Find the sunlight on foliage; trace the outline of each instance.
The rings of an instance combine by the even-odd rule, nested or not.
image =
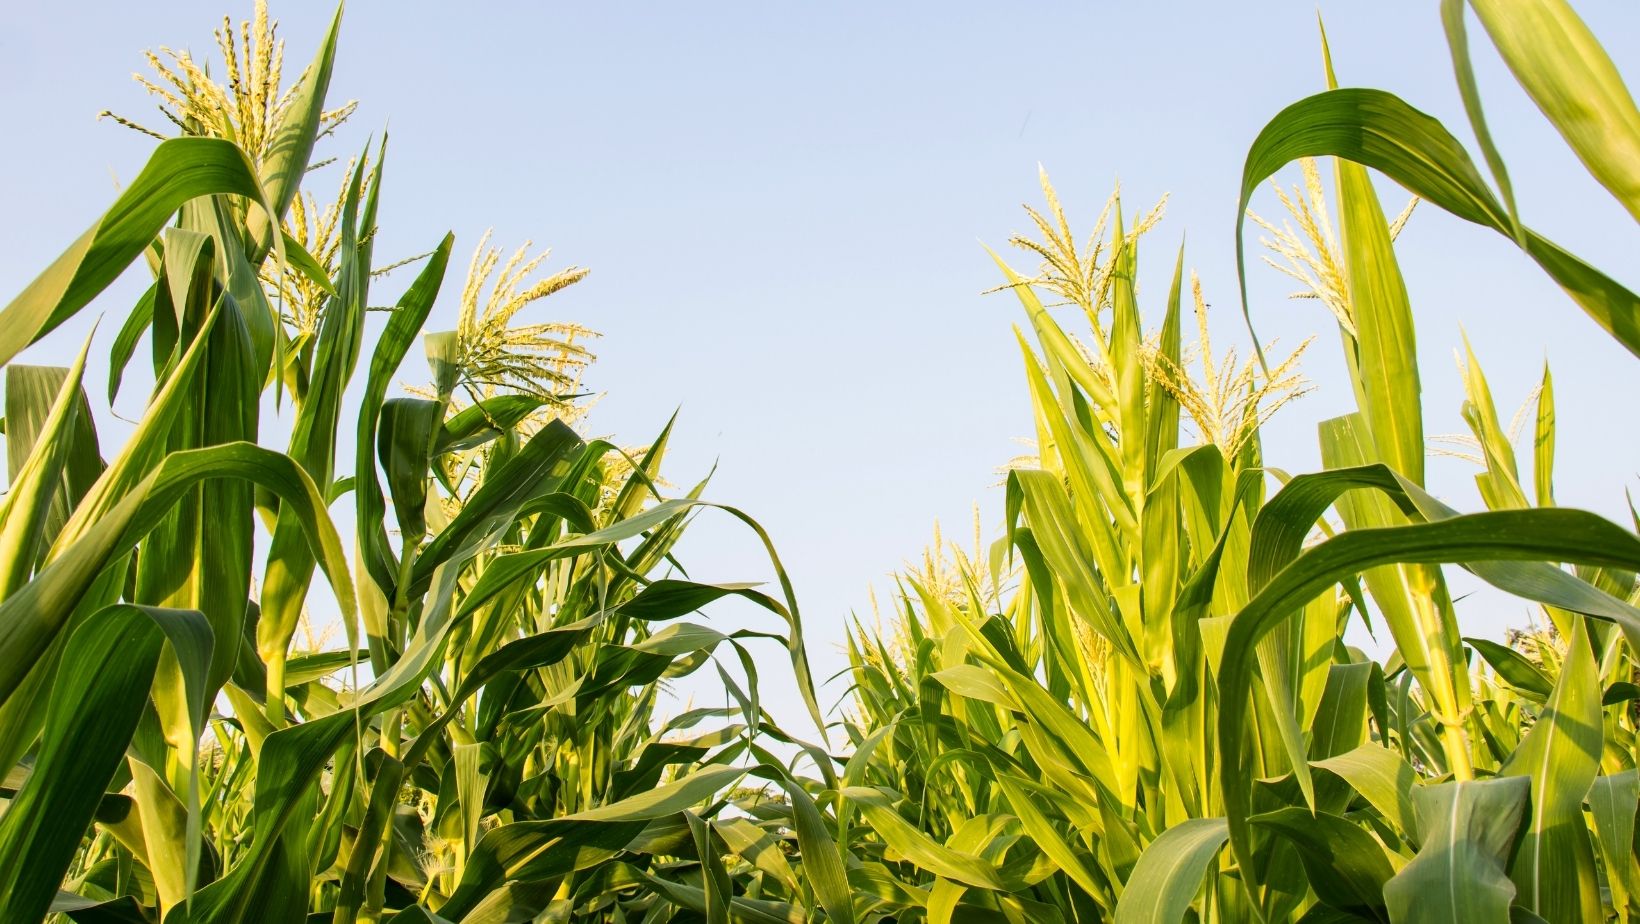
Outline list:
[[[1468,340],[1459,358],[1465,436],[1427,438],[1413,302],[1395,242],[1411,210],[1386,218],[1369,168],[1521,249],[1603,330],[1640,356],[1640,297],[1526,226],[1480,107],[1465,31],[1472,10],[1509,70],[1603,188],[1640,217],[1640,113],[1604,50],[1563,0],[1445,0],[1440,11],[1466,112],[1492,182],[1442,124],[1382,90],[1330,89],[1280,110],[1249,148],[1237,213],[1264,228],[1268,259],[1336,318],[1350,406],[1316,425],[1320,471],[1286,472],[1261,429],[1310,388],[1296,368],[1310,340],[1272,366],[1213,347],[1209,305],[1181,248],[1160,291],[1137,283],[1163,205],[1129,222],[1113,194],[1088,235],[1078,236],[1044,170],[1031,233],[1009,238],[1037,267],[1027,276],[991,254],[1023,317],[1015,332],[1029,403],[1029,453],[1004,467],[1000,520],[954,543],[939,528],[866,621],[837,619],[847,663],[834,711],[822,711],[792,579],[769,533],[743,510],[705,502],[705,477],[675,496],[664,477],[672,423],[636,450],[585,434],[589,329],[523,315],[588,274],[480,240],[458,291],[449,267],[455,236],[431,231],[426,255],[386,265],[373,253],[386,146],[352,156],[336,197],[311,192],[312,145],[354,110],[326,107],[339,15],[300,80],[282,88],[283,47],[261,1],[248,24],[217,31],[225,85],[187,54],[162,50],[143,82],[176,128],[106,214],[0,311],[8,485],[0,504],[0,917],[9,922],[533,924],[959,924],[1639,922],[1640,514],[1621,524],[1555,503],[1556,397],[1548,367],[1507,425]],[[136,266],[147,284],[111,337],[109,403],[128,363],[151,363],[154,383],[131,427],[106,428],[86,396],[90,341],[63,367],[14,361]],[[768,585],[698,581],[679,558],[698,516],[724,517],[753,536]],[[1497,603],[1453,583],[1454,568],[1519,600],[1527,621],[1495,642],[1461,626]],[[1476,466],[1466,513],[1424,486],[1430,444]],[[1252,196],[1296,159],[1302,185],[1274,191],[1290,218],[1279,227],[1249,212]],[[817,741],[777,722],[771,690],[805,712]],[[427,330],[444,289],[456,329]],[[373,298],[407,262],[416,278]],[[1234,241],[1247,326],[1244,242]]]

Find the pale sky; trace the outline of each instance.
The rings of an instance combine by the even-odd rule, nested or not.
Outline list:
[[[331,99],[360,99],[359,113],[321,152],[345,159],[390,127],[378,256],[424,252],[453,229],[457,254],[431,329],[452,326],[461,270],[486,227],[509,249],[527,238],[555,250],[549,266],[589,265],[590,279],[538,307],[535,319],[574,320],[604,333],[587,385],[603,394],[592,429],[641,444],[682,408],[668,475],[685,486],[718,464],[708,497],[742,507],[768,527],[796,583],[818,677],[840,669],[844,620],[867,610],[867,587],[921,552],[937,517],[951,539],[969,536],[972,504],[981,504],[987,542],[996,537],[1001,507],[996,472],[1032,428],[1012,326],[1023,319],[1011,296],[979,294],[999,281],[982,248],[1026,227],[1020,202],[1038,203],[1037,164],[1050,170],[1071,216],[1085,231],[1119,177],[1130,214],[1171,192],[1167,217],[1141,253],[1144,310],[1154,323],[1180,238],[1214,308],[1216,342],[1246,344],[1235,293],[1232,222],[1242,161],[1257,130],[1285,105],[1322,88],[1314,5],[1306,3],[703,3],[685,4],[353,2],[347,10]],[[0,289],[7,300],[96,218],[143,162],[153,142],[94,116],[105,107],[149,123],[162,122],[131,78],[145,48],[169,45],[206,53],[221,15],[249,16],[250,2],[72,3],[13,0],[0,33],[0,117],[11,127],[0,153]],[[1507,419],[1551,362],[1558,396],[1558,499],[1625,520],[1624,489],[1635,484],[1637,365],[1502,237],[1422,207],[1398,244],[1417,319],[1428,433],[1461,433],[1459,380],[1451,353],[1467,330]],[[1471,31],[1489,120],[1512,173],[1525,222],[1634,288],[1637,228],[1583,171],[1504,71],[1477,26]],[[1469,140],[1434,2],[1321,2],[1341,82],[1392,90]],[[1249,279],[1259,333],[1289,346],[1317,334],[1303,369],[1319,390],[1287,408],[1265,432],[1269,461],[1294,472],[1316,468],[1315,423],[1350,408],[1333,321],[1315,301],[1288,301],[1289,281],[1258,265]],[[681,554],[697,580],[768,579],[755,539],[726,518],[704,516]],[[89,389],[99,407],[109,342],[142,283],[133,274],[20,361],[64,365],[102,312]],[[1576,4],[1632,81],[1640,63],[1640,7],[1622,0]],[[291,76],[307,61],[331,11],[327,2],[276,3]],[[1484,593],[1458,604],[1465,633],[1494,635],[1525,620],[1526,605]],[[1429,485],[1457,508],[1480,508],[1465,462],[1432,459]],[[803,724],[771,651],[765,692],[779,717]],[[395,299],[411,277],[401,273],[377,284],[373,301]],[[127,417],[140,408],[140,382],[121,397]],[[103,416],[105,455],[123,431]],[[338,181],[334,166],[316,177],[325,196]],[[1398,210],[1407,196],[1386,186],[1385,209]],[[1267,193],[1254,203],[1267,216],[1279,209]],[[404,378],[423,375],[413,356]]]

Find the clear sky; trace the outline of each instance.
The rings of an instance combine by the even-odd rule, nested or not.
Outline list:
[[[682,408],[669,475],[681,485],[719,465],[708,496],[743,507],[769,528],[796,582],[819,676],[838,670],[844,620],[867,609],[866,587],[921,551],[936,517],[952,536],[968,536],[971,504],[982,504],[988,541],[1001,513],[996,471],[1031,428],[1012,325],[1022,319],[1012,297],[979,294],[998,281],[980,242],[999,246],[1026,223],[1019,203],[1037,202],[1036,165],[1049,169],[1074,220],[1086,227],[1119,177],[1130,212],[1171,192],[1168,215],[1145,251],[1142,301],[1155,321],[1175,248],[1188,229],[1187,263],[1200,271],[1221,342],[1246,341],[1235,302],[1232,221],[1242,160],[1255,133],[1284,105],[1321,88],[1315,7],[1306,3],[448,3],[354,0],[346,12],[332,99],[360,99],[359,113],[322,151],[343,158],[391,127],[379,255],[418,254],[453,229],[460,269],[486,227],[507,247],[528,239],[555,248],[551,266],[589,265],[588,281],[542,304],[540,316],[581,322],[604,333],[588,385],[604,394],[592,427],[640,444]],[[86,227],[141,165],[153,142],[94,116],[102,109],[160,122],[131,76],[145,48],[169,45],[206,53],[221,15],[249,16],[251,2],[73,3],[12,0],[0,33],[0,120],[11,126],[0,149],[0,288],[7,299]],[[1500,236],[1422,208],[1398,246],[1418,320],[1427,431],[1462,432],[1453,349],[1467,330],[1506,417],[1533,387],[1547,358],[1557,378],[1560,501],[1624,517],[1623,490],[1635,482],[1637,365]],[[1636,226],[1582,170],[1508,76],[1476,28],[1472,33],[1487,111],[1529,224],[1635,287]],[[1434,2],[1321,3],[1342,83],[1391,89],[1469,140]],[[1318,333],[1304,369],[1320,390],[1288,408],[1266,432],[1270,460],[1295,472],[1318,466],[1314,424],[1350,406],[1332,320],[1316,302],[1288,302],[1286,278],[1257,266],[1250,286],[1261,335],[1290,345]],[[698,522],[682,556],[701,580],[767,578],[754,541],[724,518]],[[107,312],[93,353],[103,355],[141,280],[127,277],[79,320],[24,354],[27,362],[65,364],[98,312]],[[1585,0],[1577,6],[1633,81],[1640,72],[1640,8],[1628,0]],[[276,2],[291,76],[309,57],[331,11],[327,2]],[[1526,605],[1483,593],[1459,604],[1465,631],[1488,635],[1525,620]],[[1465,463],[1434,459],[1430,485],[1461,509],[1480,506]],[[779,715],[794,717],[779,670],[765,667]],[[454,325],[451,283],[431,328]],[[396,297],[408,275],[381,282],[376,298]],[[142,390],[129,388],[120,408],[135,413]],[[1385,188],[1386,209],[1399,209],[1406,194]]]

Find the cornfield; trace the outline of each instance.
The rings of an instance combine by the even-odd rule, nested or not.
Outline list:
[[[355,107],[327,102],[341,27],[339,10],[311,63],[285,86],[282,45],[261,1],[250,22],[218,31],[219,73],[181,52],[148,55],[166,132],[111,116],[159,139],[146,166],[90,228],[0,311],[9,487],[0,503],[0,920],[24,922],[841,922],[1574,922],[1638,920],[1640,527],[1555,505],[1555,392],[1547,367],[1520,422],[1532,435],[1527,452],[1499,412],[1478,356],[1463,345],[1465,448],[1484,510],[1461,512],[1429,493],[1414,313],[1393,244],[1413,207],[1389,217],[1368,171],[1512,242],[1609,335],[1640,356],[1640,295],[1528,228],[1484,116],[1469,57],[1468,15],[1595,180],[1640,221],[1640,113],[1606,52],[1564,0],[1442,0],[1441,22],[1484,170],[1443,124],[1386,91],[1339,87],[1322,37],[1327,89],[1284,108],[1255,136],[1243,172],[1235,242],[1251,357],[1214,349],[1207,301],[1180,248],[1167,292],[1147,311],[1135,280],[1162,207],[1129,218],[1115,195],[1091,230],[1074,229],[1045,173],[1031,233],[1010,239],[1037,267],[1022,273],[994,253],[1003,292],[1018,297],[1034,451],[1008,465],[996,542],[928,551],[870,625],[854,622],[842,710],[822,712],[791,585],[771,539],[750,515],[662,477],[671,425],[636,448],[583,434],[590,329],[521,319],[588,274],[480,240],[458,291],[448,233],[408,262],[374,254],[380,199],[393,193],[385,140],[342,161],[319,154]],[[1248,208],[1256,191],[1297,162],[1303,184],[1276,190],[1287,219],[1259,218],[1268,260],[1334,319],[1356,409],[1318,427],[1323,471],[1292,475],[1264,455],[1261,427],[1313,387],[1297,371],[1308,348],[1267,355],[1245,293]],[[90,340],[66,367],[12,362],[141,262],[149,285],[113,333],[107,384],[85,382]],[[673,553],[695,516],[726,517],[752,533],[768,554],[746,568],[775,584],[694,582]],[[1463,634],[1446,578],[1451,567],[1541,607],[1541,627],[1496,641]],[[123,446],[103,446],[85,389],[116,395],[146,342],[155,385]],[[815,728],[783,729],[759,700],[759,660],[778,648]],[[715,672],[729,705],[672,711],[671,681]],[[765,627],[721,632],[702,608],[731,596],[759,606]],[[1394,644],[1381,662],[1344,640],[1357,619]],[[459,304],[456,330],[425,331],[441,291]],[[283,448],[262,431],[270,408],[293,422]]]

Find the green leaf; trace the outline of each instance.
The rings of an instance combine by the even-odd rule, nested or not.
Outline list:
[[[53,913],[61,913],[78,924],[151,924],[137,899],[129,895],[107,901],[96,901],[68,892],[59,891],[49,907]]]
[[[334,479],[335,451],[343,397],[353,375],[362,347],[370,271],[370,254],[381,167],[378,161],[360,215],[366,164],[362,157],[350,177],[341,209],[337,297],[328,299],[320,317],[309,387],[298,408],[289,444],[289,455],[325,493]],[[270,722],[282,723],[283,670],[287,650],[301,616],[315,561],[303,539],[303,525],[283,505],[278,511],[264,569],[260,597],[261,617],[256,626],[256,649],[269,668],[265,708]],[[354,620],[345,624],[351,634],[357,631]]]
[[[123,322],[110,349],[107,401],[110,406],[114,404],[126,369],[143,334],[147,332],[152,321],[157,290],[157,286],[151,286],[143,295]]]
[[[1614,908],[1626,909],[1637,888],[1636,861],[1633,848],[1637,807],[1640,807],[1640,772],[1632,768],[1616,774],[1599,776],[1593,783],[1588,799],[1601,859],[1604,865]]]
[[[1520,228],[1519,217],[1512,186],[1504,163],[1496,147],[1486,122],[1468,48],[1465,20],[1465,0],[1441,0],[1441,15],[1453,61],[1454,69],[1465,110],[1489,168],[1498,187],[1514,227],[1513,236],[1524,246],[1524,237]]]
[[[1636,219],[1640,221],[1640,113],[1615,64],[1566,0],[1469,0],[1509,69],[1588,169]]]
[[[289,90],[289,103],[283,108],[284,118],[272,130],[261,167],[261,182],[268,192],[268,202],[261,220],[253,225],[252,231],[257,251],[265,253],[287,209],[296,196],[303,178],[308,170],[313,148],[317,139],[326,95],[333,70],[343,5],[339,4],[312,63],[302,73],[297,84]]]
[[[1421,413],[1421,394],[1414,328],[1410,303],[1394,252],[1388,225],[1365,168],[1345,160],[1336,163],[1341,220],[1341,244],[1344,257],[1348,306],[1356,328],[1357,368],[1365,400],[1362,409],[1378,459],[1416,484],[1423,484],[1425,446]]]
[[[426,512],[431,449],[445,409],[442,402],[416,398],[394,398],[383,403],[377,434],[378,450],[400,531],[407,549],[415,549],[427,531]]]
[[[1314,761],[1313,766],[1339,776],[1379,812],[1381,816],[1411,840],[1416,841],[1418,833],[1412,795],[1418,777],[1412,767],[1395,751],[1376,743],[1367,743],[1350,751],[1322,760]]]
[[[1414,799],[1424,839],[1418,854],[1384,886],[1384,895],[1393,924],[1489,924],[1507,919],[1516,888],[1503,869],[1530,789],[1526,778],[1507,777],[1488,780],[1424,785],[1416,789]]]
[[[1368,662],[1328,665],[1326,686],[1311,731],[1309,754],[1313,761],[1344,754],[1365,744],[1368,732],[1366,719],[1367,715],[1368,688],[1374,665]]]
[[[395,590],[397,563],[389,548],[384,523],[386,509],[374,458],[375,436],[383,402],[393,378],[430,313],[442,284],[454,238],[447,233],[396,306],[372,351],[355,434],[355,511],[360,558],[383,595],[391,597]]]
[[[6,368],[7,448],[11,458],[10,485],[0,509],[0,599],[5,599],[23,587],[61,533],[74,507],[96,481],[103,467],[82,385],[84,349],[72,369],[10,365]],[[57,644],[28,668],[15,695],[0,706],[0,767],[13,768],[30,748],[43,725],[60,648]]]
[[[545,882],[509,882],[492,891],[476,904],[471,911],[462,917],[461,924],[513,924],[535,920],[537,915],[549,906],[557,889],[555,884],[549,880]]]
[[[1464,149],[1440,122],[1383,90],[1337,88],[1289,105],[1268,123],[1250,148],[1244,169],[1237,223],[1238,261],[1244,316],[1248,306],[1245,287],[1245,247],[1241,232],[1247,205],[1258,186],[1289,162],[1304,157],[1337,156],[1380,171],[1424,199],[1464,219],[1515,238],[1508,212],[1495,198]],[[1526,227],[1524,251],[1598,323],[1634,354],[1640,355],[1640,296]]]
[[[1550,697],[1554,684],[1542,671],[1519,652],[1507,646],[1484,639],[1467,637],[1463,640],[1475,649],[1499,677],[1513,687],[1541,701]]]
[[[83,537],[62,551],[23,588],[0,604],[0,701],[9,697],[30,667],[62,631],[74,609],[106,564],[129,549],[160,522],[184,492],[208,478],[240,478],[270,489],[300,514],[307,536],[332,585],[345,620],[354,618],[352,587],[340,541],[313,484],[285,456],[250,444],[238,443],[176,453],[169,456],[107,513],[93,522]]]
[[[328,295],[335,296],[340,295],[325,269],[313,255],[307,251],[304,246],[286,232],[281,231],[285,257],[290,268],[301,273],[306,280]]]
[[[1383,465],[1366,465],[1296,476],[1259,513],[1249,551],[1248,578],[1254,587],[1264,587],[1274,574],[1297,556],[1305,537],[1326,507],[1350,490],[1369,487],[1384,492],[1406,515],[1438,523],[1461,517],[1457,512]],[[1513,552],[1499,555],[1496,561],[1480,556],[1463,563],[1468,570],[1495,586],[1520,596],[1619,624],[1631,640],[1640,639],[1640,610],[1549,564],[1550,554],[1539,556],[1547,561],[1530,561],[1529,543],[1522,543]],[[1563,525],[1567,531],[1556,534],[1564,541],[1579,533],[1584,541],[1577,549],[1603,560],[1640,560],[1640,539],[1588,513],[1560,510],[1543,520]],[[1606,537],[1612,544],[1609,557],[1601,554],[1596,536]],[[1348,531],[1389,535],[1390,529]],[[1509,517],[1497,517],[1496,522],[1505,522]]]
[[[957,695],[990,703],[1012,709],[1016,702],[994,672],[973,664],[958,664],[933,673],[932,678]]]
[[[794,824],[801,854],[803,875],[811,885],[829,921],[841,924],[853,924],[855,918],[852,893],[848,883],[845,862],[836,840],[828,830],[817,805],[798,780],[782,773],[783,787],[792,804]]]
[[[859,808],[866,820],[889,847],[921,869],[942,877],[976,888],[1004,891],[1007,887],[995,865],[980,856],[957,850],[938,842],[905,820],[894,807],[888,796],[877,789],[868,787],[849,787],[841,794]]]
[[[651,622],[666,620],[694,612],[711,603],[727,596],[738,596],[752,601],[774,612],[783,612],[783,607],[779,602],[755,590],[757,584],[706,584],[674,579],[662,579],[650,583],[631,599],[619,606],[618,613],[625,617]]]
[[[1537,404],[1534,438],[1534,487],[1537,506],[1553,506],[1553,467],[1555,447],[1555,411],[1552,380],[1549,368],[1545,363]]]
[[[1344,578],[1377,565],[1406,562],[1430,564],[1466,561],[1481,578],[1527,598],[1560,605],[1567,587],[1557,580],[1531,580],[1529,566],[1506,564],[1515,561],[1531,562],[1561,577],[1577,580],[1542,561],[1561,561],[1634,570],[1640,567],[1640,541],[1627,531],[1587,512],[1557,509],[1492,511],[1399,527],[1349,530],[1304,552],[1273,578],[1231,622],[1220,670],[1219,748],[1225,804],[1232,846],[1244,870],[1251,869],[1250,833],[1245,826],[1252,786],[1243,751],[1247,706],[1252,687],[1252,656],[1259,639],[1310,600]],[[1260,516],[1261,523],[1276,504],[1278,495]],[[1621,610],[1613,610],[1602,618],[1623,618]],[[1296,477],[1283,494],[1300,482]]]
[[[1035,796],[1026,790],[1027,783],[1006,772],[999,772],[993,779],[1007,797],[1010,805],[1025,827],[1026,832],[1041,850],[1073,881],[1091,896],[1101,896],[1104,891],[1094,874],[1071,844],[1063,838],[1048,817],[1039,810],[1034,801]]]
[[[224,248],[209,235],[183,229],[168,229],[154,324],[157,367],[168,364],[173,350],[167,344],[205,341],[197,372],[185,384],[187,393],[164,436],[166,452],[176,452],[257,438],[263,370],[256,366],[247,317],[261,311],[223,294],[216,281],[215,258]],[[211,622],[218,640],[211,676],[211,695],[228,679],[237,661],[252,572],[255,534],[253,485],[241,479],[210,479],[185,493],[146,539],[137,562],[134,601],[144,604],[201,610]],[[237,251],[237,239],[227,245]]]
[[[1228,826],[1223,818],[1186,820],[1164,831],[1146,847],[1128,880],[1116,909],[1115,924],[1179,924],[1201,887],[1210,865],[1229,836]]]
[[[1366,913],[1385,904],[1381,889],[1395,873],[1382,846],[1365,830],[1344,818],[1324,812],[1312,814],[1304,809],[1289,807],[1249,818],[1250,823],[1274,831],[1291,842],[1306,872],[1310,886],[1323,903],[1342,910]]]
[[[416,558],[411,582],[404,592],[414,595],[425,593],[432,580],[434,569],[457,553],[468,541],[512,520],[517,511],[528,501],[542,492],[552,471],[566,455],[581,447],[581,438],[562,421],[554,420],[538,432],[513,456],[491,473],[463,506],[461,512],[433,538]]]
[[[1101,407],[1115,407],[1115,398],[1107,384],[1094,373],[1076,345],[1040,303],[1033,289],[992,251],[991,256],[1005,276],[1008,286],[1020,300],[1048,358],[1073,377],[1078,385],[1085,390],[1094,403]]]
[[[639,834],[647,821],[671,815],[706,801],[745,775],[745,768],[715,767],[700,770],[672,783],[621,801],[552,820],[518,822],[491,829],[482,837],[458,885],[439,912],[458,921],[502,882],[543,880],[596,864],[612,857]]]
[[[211,629],[198,612],[117,605],[95,614],[70,636],[51,696],[34,770],[0,819],[0,918],[21,921],[39,920],[45,915],[125,751],[145,707],[163,646],[168,640],[178,666],[190,688],[201,695],[190,707],[198,724],[203,724],[203,694],[211,653]]]
[[[1598,774],[1603,747],[1602,734],[1603,723],[1599,674],[1583,620],[1577,619],[1553,694],[1524,739],[1499,771],[1502,776],[1524,775],[1530,779],[1531,806],[1509,873],[1519,889],[1518,904],[1549,921],[1600,919],[1599,889],[1591,843],[1583,815],[1583,802]]]
[[[440,731],[461,710],[464,703],[477,693],[481,687],[504,672],[541,668],[559,662],[602,621],[596,618],[590,618],[510,642],[482,658],[467,671],[461,684],[450,699],[450,707],[427,723],[405,755],[404,764],[414,767],[434,744]]]
[[[90,412],[81,386],[89,338],[70,369],[13,365],[7,367],[5,402],[10,481],[4,500],[0,502],[0,599],[4,599],[24,584],[68,518],[68,512],[98,475],[102,463],[96,456],[95,432],[90,429]]]
[[[749,924],[804,924],[814,919],[800,907],[786,903],[737,896],[731,899],[732,920]],[[685,909],[701,914],[707,913],[706,893],[699,888],[665,879],[640,871],[639,876],[669,901]]]
[[[239,195],[272,209],[253,167],[241,149],[229,142],[213,138],[187,137],[162,141],[138,175],[105,214],[0,312],[0,364],[9,363],[16,354],[78,312],[143,252],[173,214],[192,198],[216,194]]]
[[[478,402],[460,411],[444,422],[435,450],[437,454],[474,448],[487,442],[516,426],[531,414],[550,403],[550,399],[541,396],[521,394],[501,394]]]

